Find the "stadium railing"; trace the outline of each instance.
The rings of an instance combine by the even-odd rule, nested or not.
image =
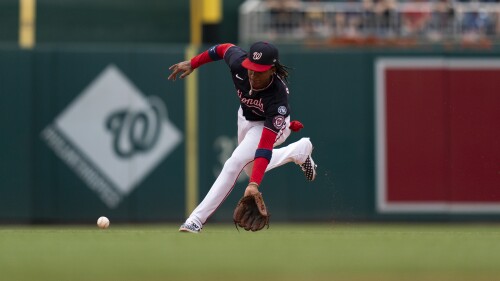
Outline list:
[[[436,2],[410,2],[398,3],[393,0],[379,1],[375,3],[370,1],[356,2],[324,2],[282,1],[281,3],[293,3],[293,5],[276,5],[271,1],[248,0],[240,6],[239,38],[240,42],[251,42],[259,40],[279,41],[285,43],[316,43],[339,44],[388,44],[411,45],[445,43],[480,44],[488,46],[500,42],[500,3],[482,2],[454,2],[447,0],[443,0]]]

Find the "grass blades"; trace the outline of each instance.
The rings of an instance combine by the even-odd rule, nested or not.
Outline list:
[[[0,227],[0,280],[31,281],[80,280],[105,281],[214,280],[285,280],[289,281],[308,280],[324,280],[357,281],[374,280],[401,281],[432,280],[446,281],[457,280],[497,280],[500,275],[500,225],[450,225],[340,224],[273,224],[269,229],[254,233],[236,230],[232,225],[207,224],[200,234],[178,233],[178,225],[113,225],[105,231],[93,226],[15,227]]]

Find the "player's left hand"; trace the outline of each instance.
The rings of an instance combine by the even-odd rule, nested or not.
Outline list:
[[[191,65],[190,61],[184,61],[173,65],[169,67],[169,70],[172,70],[172,73],[168,76],[168,80],[171,80],[175,81],[176,79],[178,74],[181,73],[179,77],[179,78],[183,79],[194,71],[191,66]]]
[[[255,184],[249,184],[245,191],[244,195],[239,201],[234,211],[233,218],[234,224],[243,228],[248,231],[258,231],[264,228],[266,225],[269,226],[269,215],[263,199],[262,194],[258,190],[258,186]]]

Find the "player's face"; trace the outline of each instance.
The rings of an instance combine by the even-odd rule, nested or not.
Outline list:
[[[274,66],[272,68],[266,71],[262,72],[258,72],[250,70],[248,70],[248,75],[250,83],[253,89],[261,89],[266,87],[269,85],[272,76],[275,71],[275,70]]]

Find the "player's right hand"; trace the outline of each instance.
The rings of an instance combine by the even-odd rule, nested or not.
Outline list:
[[[182,79],[184,78],[193,72],[190,61],[184,61],[173,65],[168,68],[173,72],[168,76],[168,80],[172,80],[175,81],[177,77],[178,74],[181,73],[179,77]]]

